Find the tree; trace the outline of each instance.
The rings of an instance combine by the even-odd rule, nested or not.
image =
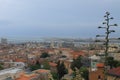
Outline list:
[[[81,75],[81,71],[80,73],[79,69],[75,68],[75,78],[74,76],[73,80],[84,80]]]
[[[73,73],[73,80],[89,80],[89,72],[87,68],[86,67],[82,67],[79,69],[75,68],[75,71]]]
[[[48,61],[46,60],[41,64],[43,65],[43,69],[50,69],[50,66]]]
[[[58,78],[58,80],[60,80],[64,75],[68,73],[68,71],[65,66],[63,61],[62,63],[59,61],[58,60],[57,66]]]
[[[86,80],[90,79],[89,78],[89,72],[87,68],[85,67],[81,67],[80,70],[81,74],[82,72],[81,76]]]
[[[32,71],[42,68],[41,67],[41,65],[38,60],[35,65],[30,65],[31,72]]]
[[[110,68],[114,68],[120,66],[120,62],[116,60],[115,61],[113,57],[107,57],[107,65],[111,66],[110,67]]]
[[[58,74],[54,72],[50,73],[52,74],[54,80],[57,80],[58,78]]]
[[[120,66],[120,62],[119,60],[116,66],[119,67]]]
[[[41,53],[43,54],[39,57],[42,58],[50,57],[50,55],[48,53],[44,52],[45,53]]]
[[[3,70],[4,69],[2,64],[0,64],[0,70]]]
[[[77,59],[73,59],[73,62],[71,64],[71,69],[75,71],[75,68],[80,69],[82,66],[83,65],[81,61],[81,57],[80,55]]]
[[[48,79],[50,80],[54,80],[52,74],[50,73],[48,73]]]
[[[103,23],[104,26],[103,27],[99,26],[98,28],[100,29],[104,29],[105,30],[105,34],[103,35],[96,35],[96,37],[104,37],[105,39],[104,40],[105,44],[104,42],[105,46],[105,56],[104,63],[106,67],[107,65],[108,67],[107,63],[108,61],[107,60],[109,47],[109,43],[111,39],[110,38],[110,34],[116,31],[110,28],[114,26],[117,26],[117,24],[110,24],[110,21],[114,19],[113,17],[110,17],[110,13],[108,12],[106,12],[104,17],[105,19],[105,21]],[[104,75],[105,79],[103,80],[107,80],[107,68],[105,67],[104,72],[104,74],[105,76]],[[120,38],[115,38],[118,39]]]
[[[107,57],[107,65],[111,66],[109,67],[112,68],[113,66],[114,58],[112,57]]]

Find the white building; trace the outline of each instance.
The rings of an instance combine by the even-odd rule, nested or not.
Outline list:
[[[5,69],[0,71],[0,80],[4,80],[11,77],[13,79],[19,77],[19,73],[23,72],[23,70],[18,68],[8,68],[10,69]]]
[[[94,56],[89,57],[91,61],[91,70],[93,71],[97,70],[97,66],[96,66],[98,62],[99,64],[100,58],[101,57],[94,55],[92,55]]]

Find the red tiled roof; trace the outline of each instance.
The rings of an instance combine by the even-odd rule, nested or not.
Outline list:
[[[56,63],[50,62],[49,61],[49,65],[53,67],[56,67],[58,65]]]
[[[39,70],[35,70],[34,72],[41,73],[49,73],[49,70],[41,69],[37,69]]]
[[[18,58],[18,59],[15,60],[15,62],[26,62],[26,60]]]
[[[43,50],[41,51],[43,52],[54,52],[54,49],[45,49]]]
[[[99,63],[95,65],[99,68],[103,68],[104,67],[104,63]]]
[[[23,74],[18,78],[14,80],[30,80],[38,75],[34,74],[30,75]]]
[[[114,68],[108,71],[108,74],[116,76],[119,76],[120,78],[120,67],[116,67],[118,68]]]
[[[74,51],[70,53],[73,55],[73,58],[76,58],[80,56],[84,56],[86,54],[82,51]]]

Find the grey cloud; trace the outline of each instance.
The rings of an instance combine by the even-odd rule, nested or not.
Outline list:
[[[100,25],[100,23],[98,23],[103,21],[103,16],[105,12],[105,11],[110,10],[111,13],[117,17],[119,17],[120,12],[119,10],[120,6],[119,4],[120,0],[79,0],[0,0],[0,28],[4,27],[5,32],[11,33],[17,35],[18,33],[22,35],[27,35],[31,34],[31,35],[36,32],[37,32],[35,35],[44,33],[44,35],[47,35],[50,30],[52,36],[53,34],[54,36],[55,34],[51,32],[59,32],[55,35],[59,34],[59,36],[61,32],[59,30],[59,29],[65,33],[67,37],[67,34],[76,35],[80,35],[82,31],[83,32],[86,33],[86,36],[91,36],[91,35],[87,33],[90,33],[97,29],[96,27]],[[115,23],[120,22],[118,19]],[[85,31],[85,29],[90,29],[87,31]],[[71,31],[75,31],[73,32],[71,34]],[[4,31],[3,34],[5,34]],[[1,34],[1,29],[0,32]],[[69,28],[69,32],[68,30]]]

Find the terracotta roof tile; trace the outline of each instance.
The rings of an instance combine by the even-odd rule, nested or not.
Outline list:
[[[26,62],[26,60],[22,59],[18,58],[20,59],[16,59],[15,62]]]
[[[23,74],[18,78],[14,80],[31,80],[31,79],[36,77],[38,75],[34,74],[26,75],[28,74]]]
[[[56,63],[50,62],[49,61],[49,65],[53,67],[56,67],[58,65]]]
[[[35,72],[40,73],[49,73],[49,70],[41,69],[37,70],[33,71]]]
[[[120,67],[116,67],[118,68],[114,68],[108,71],[108,75],[109,74],[116,76],[119,76],[120,78]]]
[[[82,51],[74,51],[70,53],[73,55],[73,58],[76,58],[80,56],[84,56],[86,54]]]
[[[104,63],[99,63],[95,65],[99,68],[103,68],[104,67]]]

